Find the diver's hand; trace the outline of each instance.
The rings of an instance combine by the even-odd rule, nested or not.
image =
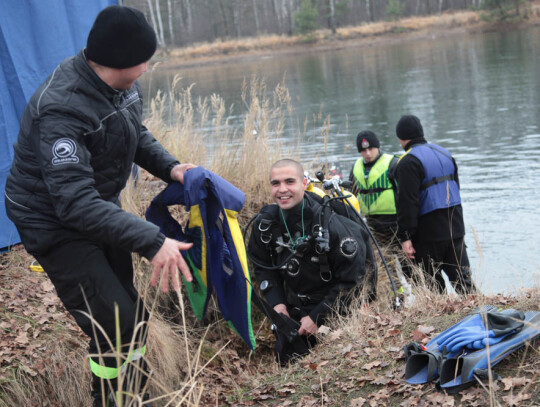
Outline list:
[[[188,243],[180,242],[174,239],[166,238],[163,244],[151,261],[153,268],[151,279],[151,285],[155,287],[161,278],[161,287],[163,292],[169,292],[169,279],[171,279],[173,289],[176,291],[180,289],[180,283],[178,274],[178,270],[180,270],[185,279],[190,283],[193,279],[191,273],[180,252],[182,250],[187,250],[192,247],[193,243]]]
[[[189,170],[197,167],[196,165],[189,163],[184,163],[186,164],[181,164],[175,165],[172,169],[170,173],[170,176],[173,181],[177,181],[183,184],[184,180],[184,173]]]
[[[316,324],[314,322],[309,316],[304,316],[300,321],[301,325],[298,331],[299,335],[306,335],[315,334],[318,332],[318,328]]]
[[[281,313],[287,316],[287,317],[291,317],[290,316],[288,312],[287,308],[285,304],[279,304],[275,306],[274,305],[274,310],[279,313]]]
[[[413,259],[415,258],[414,255],[416,252],[414,248],[411,240],[408,240],[401,243],[402,248],[405,254],[408,258]]]

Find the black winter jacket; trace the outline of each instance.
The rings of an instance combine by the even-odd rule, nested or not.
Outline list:
[[[161,146],[141,123],[143,106],[141,91],[137,83],[129,90],[117,91],[102,81],[87,62],[83,50],[76,56],[67,59],[61,63],[32,97],[23,115],[18,140],[14,146],[15,155],[5,189],[7,214],[16,225],[26,246],[24,230],[39,230],[40,237],[33,240],[26,249],[31,253],[44,253],[50,244],[47,237],[68,230],[70,235],[75,232],[100,242],[115,244],[124,249],[142,254],[150,260],[163,244],[164,238],[158,227],[120,208],[119,195],[127,182],[133,162],[169,183],[170,169],[179,162]]]

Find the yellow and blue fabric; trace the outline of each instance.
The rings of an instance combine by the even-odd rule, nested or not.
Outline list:
[[[256,347],[251,322],[251,284],[243,238],[237,217],[244,204],[245,196],[243,192],[216,174],[202,167],[197,167],[186,172],[184,176],[184,184],[174,182],[153,199],[146,213],[146,218],[158,226],[167,237],[194,243],[192,248],[182,253],[194,277],[194,283],[188,283],[184,280],[192,307],[198,319],[203,319],[212,290],[215,290],[219,307],[223,317],[252,350]],[[189,212],[189,219],[185,229],[170,215],[167,206],[183,204]]]

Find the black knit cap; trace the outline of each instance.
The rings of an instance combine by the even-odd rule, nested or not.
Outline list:
[[[147,21],[143,13],[131,7],[114,5],[103,9],[98,15],[88,36],[86,54],[88,59],[103,66],[120,69],[133,67],[149,60],[155,52],[157,45],[156,34]]]
[[[419,118],[413,115],[405,115],[401,117],[396,126],[396,134],[399,139],[404,140],[409,140],[424,137],[423,128],[419,119]]]
[[[358,151],[360,152],[365,149],[374,147],[375,148],[380,148],[380,142],[374,132],[367,130],[365,130],[358,133],[356,141]]]

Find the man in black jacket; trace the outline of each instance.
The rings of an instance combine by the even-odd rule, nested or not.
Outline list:
[[[396,134],[401,145],[406,152],[398,162],[395,173],[398,185],[397,211],[398,237],[405,255],[421,266],[440,292],[445,292],[445,283],[440,270],[443,269],[458,293],[471,293],[476,290],[471,278],[469,261],[464,240],[465,230],[461,203],[457,165],[449,152],[441,146],[427,142],[424,137],[423,128],[418,117],[411,115],[406,115],[401,117],[396,127]]]
[[[147,63],[156,49],[156,35],[141,12],[129,7],[112,6],[105,9],[98,15],[88,36],[87,47],[77,55],[62,62],[32,97],[23,115],[18,140],[14,147],[14,158],[5,193],[7,214],[17,227],[24,246],[41,264],[53,283],[61,300],[83,330],[90,338],[90,367],[93,374],[93,393],[95,406],[102,406],[110,390],[104,378],[114,382],[122,370],[133,388],[124,389],[136,393],[139,387],[133,378],[146,369],[143,356],[146,348],[146,323],[135,329],[138,323],[147,321],[148,315],[133,284],[132,252],[137,252],[151,261],[153,268],[151,282],[154,286],[161,278],[163,291],[167,291],[170,279],[175,289],[179,286],[178,269],[189,282],[192,278],[180,252],[191,245],[166,238],[158,227],[120,208],[119,196],[129,177],[133,162],[167,182],[176,181],[183,182],[184,171],[194,168],[193,164],[181,164],[160,145],[142,124],[142,94],[136,79],[147,70]],[[97,357],[112,352],[108,343],[117,344],[117,339],[121,341],[125,359],[122,367],[117,366],[116,357]],[[115,322],[115,306],[118,307],[119,321]],[[117,322],[121,337],[116,339]],[[94,326],[100,324],[104,332]]]
[[[255,220],[247,250],[255,266],[255,275],[264,296],[274,310],[298,322],[298,333],[305,338],[318,332],[318,328],[332,310],[344,305],[346,297],[354,294],[356,288],[361,287],[366,273],[366,254],[369,249],[367,233],[360,224],[336,213],[317,194],[305,191],[307,184],[301,164],[293,160],[286,159],[275,162],[270,171],[271,194],[276,204],[264,206]],[[283,365],[293,356],[295,351],[277,332],[276,357]]]

